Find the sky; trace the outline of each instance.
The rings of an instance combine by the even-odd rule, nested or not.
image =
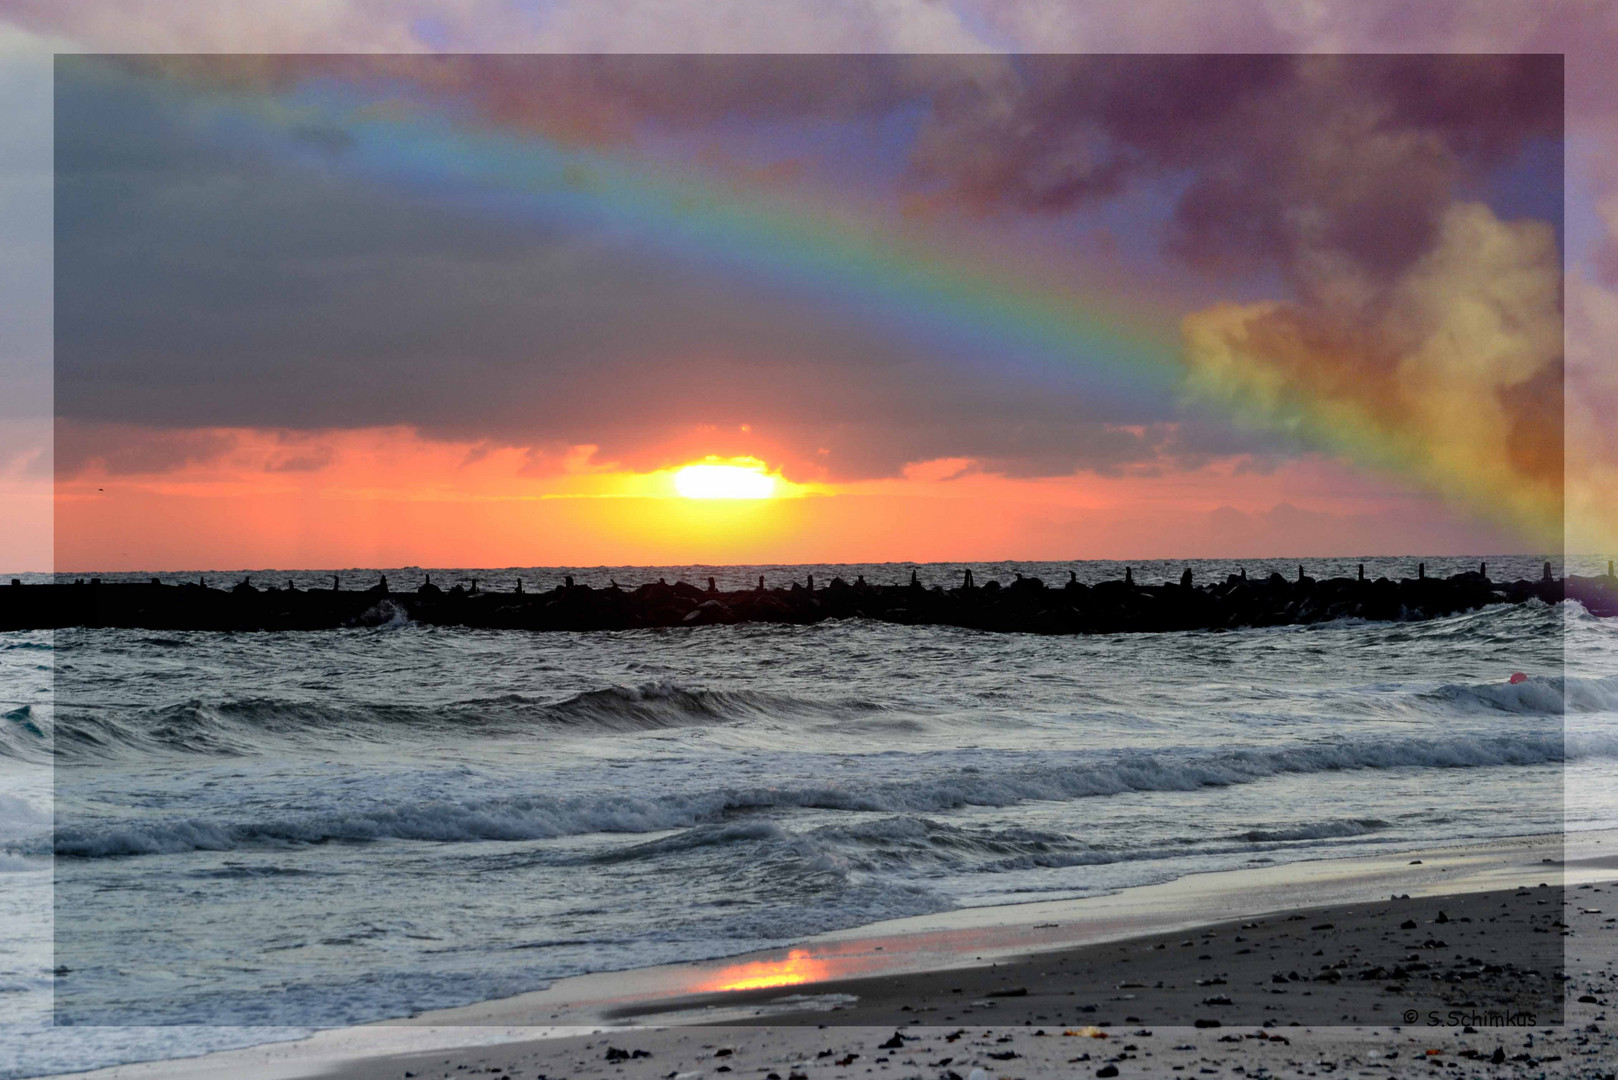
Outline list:
[[[1593,116],[1561,55],[923,55],[893,8],[891,55],[294,55],[309,43],[267,26],[259,55],[204,56],[241,25],[164,26],[122,24],[112,5],[69,8],[0,5],[31,49],[53,51],[54,316],[53,452],[9,434],[5,496],[21,508],[46,483],[61,570],[397,565],[503,565],[1489,553],[1594,548],[1615,534],[1600,486],[1616,456],[1584,416],[1611,387],[1581,333],[1608,325],[1612,259],[1604,160],[1577,137]],[[333,52],[435,50],[484,49],[470,6],[413,21],[334,3],[331,25],[305,21]],[[1075,31],[1008,20],[1006,7],[916,6],[982,49]],[[695,462],[732,463],[774,479],[771,499],[684,499],[677,470]],[[566,11],[545,5],[546,33],[567,46]],[[8,539],[17,568],[40,548]]]

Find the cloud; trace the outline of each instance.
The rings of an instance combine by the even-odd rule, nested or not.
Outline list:
[[[916,188],[980,214],[1016,211],[1056,214],[1115,196],[1128,187],[1162,175],[1184,177],[1170,225],[1169,249],[1214,274],[1275,267],[1300,289],[1323,280],[1308,263],[1329,251],[1349,271],[1377,280],[1398,273],[1428,251],[1456,186],[1512,158],[1529,140],[1561,137],[1562,77],[1560,57],[1179,55],[1153,56],[1026,57],[1000,65],[988,78],[962,78],[942,92],[918,140],[910,181]],[[1335,273],[1333,285],[1349,287],[1345,273]]]
[[[1167,238],[1169,250],[1214,275],[1277,268],[1297,285],[1301,260],[1328,245],[1367,275],[1395,274],[1428,249],[1455,187],[1509,161],[1534,139],[1558,140],[1562,134],[1563,60],[1555,55],[1388,56],[1152,55],[985,57],[903,56],[496,56],[283,56],[123,59],[129,70],[240,90],[284,90],[308,80],[339,80],[381,100],[430,97],[497,130],[595,146],[667,146],[672,135],[710,144],[699,158],[728,167],[728,181],[750,174],[743,163],[726,160],[717,132],[773,125],[805,127],[918,113],[920,126],[899,179],[916,204],[937,212],[1062,214],[1165,179],[1176,186]],[[343,133],[309,128],[302,136],[336,155],[344,144]],[[766,162],[751,174],[781,177],[784,166],[802,172],[805,157]]]
[[[183,195],[130,188],[130,170],[86,157],[65,218],[147,199],[127,243],[81,237],[109,265],[101,281],[67,282],[64,408],[109,418],[142,398],[156,422],[412,424],[447,438],[478,430],[512,443],[597,441],[611,458],[646,466],[693,429],[757,427],[788,457],[816,461],[842,478],[892,474],[909,462],[966,455],[1007,476],[1150,467],[1164,458],[1166,441],[1138,433],[1182,418],[1165,403],[1120,414],[1115,403],[1087,401],[1081,386],[1003,385],[1005,372],[956,367],[942,381],[929,347],[853,322],[834,325],[762,284],[675,274],[574,238],[434,215],[405,195],[360,200],[318,169],[270,193],[242,184],[240,162],[194,163]],[[1453,495],[1498,500],[1455,462],[1473,456],[1468,426],[1448,418],[1422,441],[1400,426],[1412,399],[1464,401],[1505,437],[1506,488],[1521,495],[1549,474],[1555,370],[1544,364],[1519,385],[1492,368],[1443,367],[1435,341],[1477,329],[1443,324],[1420,289],[1485,290],[1477,281],[1434,285],[1460,200],[1476,196],[1481,177],[1560,131],[1561,70],[1556,57],[1167,57],[933,60],[559,59],[549,66],[519,59],[185,61],[244,79],[294,80],[325,64],[360,79],[402,78],[470,103],[487,123],[595,142],[633,141],[651,127],[705,131],[720,117],[797,122],[876,114],[907,94],[929,106],[902,178],[907,190],[954,214],[1056,218],[1158,182],[1173,193],[1164,210],[1168,251],[1218,280],[1276,274],[1291,299],[1222,307],[1228,327],[1201,327],[1205,355],[1240,347],[1267,358],[1244,377],[1273,395],[1320,393],[1319,412],[1364,437],[1334,448],[1417,471]],[[165,263],[169,279],[145,282],[101,253],[199,236],[216,244]],[[232,350],[249,373],[222,398],[207,369]],[[318,155],[343,156],[342,133],[305,133]],[[280,228],[276,198],[302,212],[301,229]],[[1516,519],[1547,517],[1535,495],[1509,511]],[[1247,436],[1247,451],[1282,452],[1288,441]],[[609,416],[591,407],[603,384],[615,387]]]
[[[1086,4],[986,3],[976,8],[996,39],[1056,51],[1114,52],[1435,53],[1546,54],[1565,62],[1565,101],[1569,158],[1568,255],[1585,261],[1574,265],[1568,280],[1565,464],[1568,550],[1603,551],[1618,537],[1618,522],[1609,493],[1618,488],[1618,454],[1611,418],[1618,407],[1618,364],[1611,361],[1618,336],[1618,212],[1618,97],[1618,6],[1610,3],[1478,4],[1457,0],[1412,4],[1398,0],[1313,4],[1240,3],[1188,6],[1176,0],[1097,0]],[[1576,218],[1574,195],[1597,210]],[[1548,410],[1555,395],[1538,396]],[[1441,220],[1448,202],[1436,206]]]
[[[1258,423],[1296,431],[1317,444],[1412,475],[1456,502],[1483,509],[1545,541],[1560,538],[1562,526],[1562,332],[1560,261],[1551,228],[1539,222],[1502,222],[1480,203],[1456,203],[1442,217],[1437,243],[1385,289],[1351,304],[1340,297],[1359,295],[1358,287],[1338,288],[1337,274],[1353,274],[1323,254],[1307,295],[1335,298],[1333,302],[1221,305],[1188,316],[1185,325],[1191,393],[1227,402]]]
[[[335,452],[330,446],[321,446],[308,453],[295,453],[276,457],[265,463],[264,467],[267,472],[286,473],[315,472],[326,468],[332,464],[335,459]]]
[[[1618,342],[1618,295],[1579,272],[1574,272],[1567,279],[1567,359],[1565,424],[1566,458],[1567,546],[1569,551],[1592,552],[1607,550],[1618,535],[1618,505],[1613,496],[1618,490],[1618,423],[1618,364],[1614,363],[1613,345]]]
[[[684,53],[719,51],[804,53],[978,51],[983,43],[953,6],[925,0],[781,0],[766,6],[749,3],[671,3],[666,0],[594,0],[590,3],[514,3],[504,0],[297,0],[266,6],[243,0],[148,0],[137,9],[115,4],[62,5],[51,0],[10,0],[5,16],[36,32],[61,34],[94,51],[192,53],[407,53],[444,49],[461,52]]]
[[[598,444],[604,458],[646,471],[683,456],[758,454],[791,470],[837,480],[897,474],[910,461],[971,456],[987,469],[1017,476],[1128,469],[1189,452],[1178,405],[1167,396],[1121,400],[1043,357],[895,331],[871,312],[830,308],[770,278],[659,259],[602,231],[493,219],[424,197],[250,154],[231,141],[199,142],[189,134],[190,115],[145,84],[90,61],[65,64],[59,95],[56,407],[63,418],[161,428],[328,428],[410,425],[431,438],[524,447]],[[1247,435],[1223,438],[1220,455],[1274,450],[1274,440]],[[315,153],[342,155],[342,139],[321,136]]]
[[[110,476],[146,476],[172,472],[191,466],[216,462],[237,447],[234,433],[199,429],[158,429],[126,424],[80,424],[58,419],[55,432],[55,466],[58,477],[72,477],[92,469]]]

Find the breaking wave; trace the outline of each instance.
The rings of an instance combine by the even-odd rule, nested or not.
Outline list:
[[[885,707],[859,698],[821,701],[743,690],[723,691],[684,687],[667,680],[632,686],[611,686],[554,701],[523,694],[509,694],[430,705],[305,701],[257,697],[217,700],[194,698],[168,706],[131,712],[59,710],[53,724],[26,705],[0,716],[0,756],[36,759],[53,754],[60,760],[101,760],[126,752],[234,755],[258,754],[285,742],[388,741],[404,736],[441,737],[455,733],[515,736],[563,731],[630,732],[764,720],[847,717],[880,711]]]
[[[1446,685],[1420,695],[1421,699],[1458,711],[1478,711],[1525,715],[1551,715],[1618,711],[1618,676],[1588,678],[1553,676],[1535,676],[1514,684],[1504,681],[1485,684],[1462,684]]]
[[[1353,818],[1310,823],[1283,829],[1252,829],[1239,834],[1237,838],[1252,843],[1264,843],[1346,838],[1369,835],[1389,828],[1391,823],[1377,818]]]
[[[723,823],[737,815],[783,808],[922,814],[970,806],[1004,807],[1026,803],[1246,784],[1281,775],[1410,768],[1455,769],[1542,765],[1587,758],[1618,758],[1618,734],[1564,738],[1558,733],[1436,739],[1364,740],[1270,749],[1247,748],[1208,753],[1131,751],[1064,765],[1049,764],[992,771],[961,767],[920,779],[851,785],[792,786],[721,789],[649,799],[626,795],[562,798],[531,794],[460,801],[441,799],[232,822],[194,818],[99,825],[58,822],[54,851],[58,856],[89,858],[381,840],[452,842],[541,840],[592,833],[643,833]],[[1333,827],[1375,829],[1375,822]],[[1276,834],[1268,840],[1302,838]]]

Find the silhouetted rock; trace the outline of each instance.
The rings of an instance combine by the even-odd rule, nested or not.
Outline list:
[[[1183,573],[1178,584],[1138,585],[1131,574],[1087,587],[1072,572],[1063,589],[1051,590],[1039,578],[1020,574],[1009,587],[992,580],[947,591],[942,585],[923,589],[914,571],[908,584],[873,585],[835,578],[827,589],[812,591],[809,576],[785,589],[752,588],[732,592],[661,580],[629,590],[569,584],[539,594],[521,589],[487,592],[457,584],[444,593],[429,579],[413,592],[386,598],[391,610],[423,624],[540,630],[622,629],[752,621],[810,623],[829,618],[864,618],[905,624],[949,625],[982,630],[1052,634],[1146,632],[1272,626],[1339,619],[1406,620],[1441,617],[1491,604],[1576,600],[1595,616],[1618,616],[1618,579],[1604,576],[1496,583],[1478,569],[1444,578],[1376,579],[1287,580],[1277,573],[1259,584],[1234,573],[1221,582],[1197,588]],[[205,579],[178,585],[88,581],[0,588],[0,629],[51,629],[72,626],[239,630],[315,629],[374,623],[385,581],[363,591],[342,590],[335,574],[332,589],[260,591],[245,580],[226,592],[206,587]]]

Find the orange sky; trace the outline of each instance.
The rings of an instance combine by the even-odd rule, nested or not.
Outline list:
[[[58,571],[347,566],[464,566],[913,561],[1486,552],[1509,550],[1512,543],[1418,498],[1316,457],[1297,458],[1270,471],[1253,471],[1242,458],[1210,461],[1200,469],[1025,479],[983,473],[967,458],[914,463],[897,478],[834,485],[787,472],[780,497],[763,500],[696,500],[677,496],[670,471],[634,472],[595,459],[591,446],[550,455],[425,439],[408,428],[376,428],[314,434],[219,428],[191,436],[229,449],[201,460],[142,471],[93,459],[74,477],[58,480],[55,491],[55,560]]]

